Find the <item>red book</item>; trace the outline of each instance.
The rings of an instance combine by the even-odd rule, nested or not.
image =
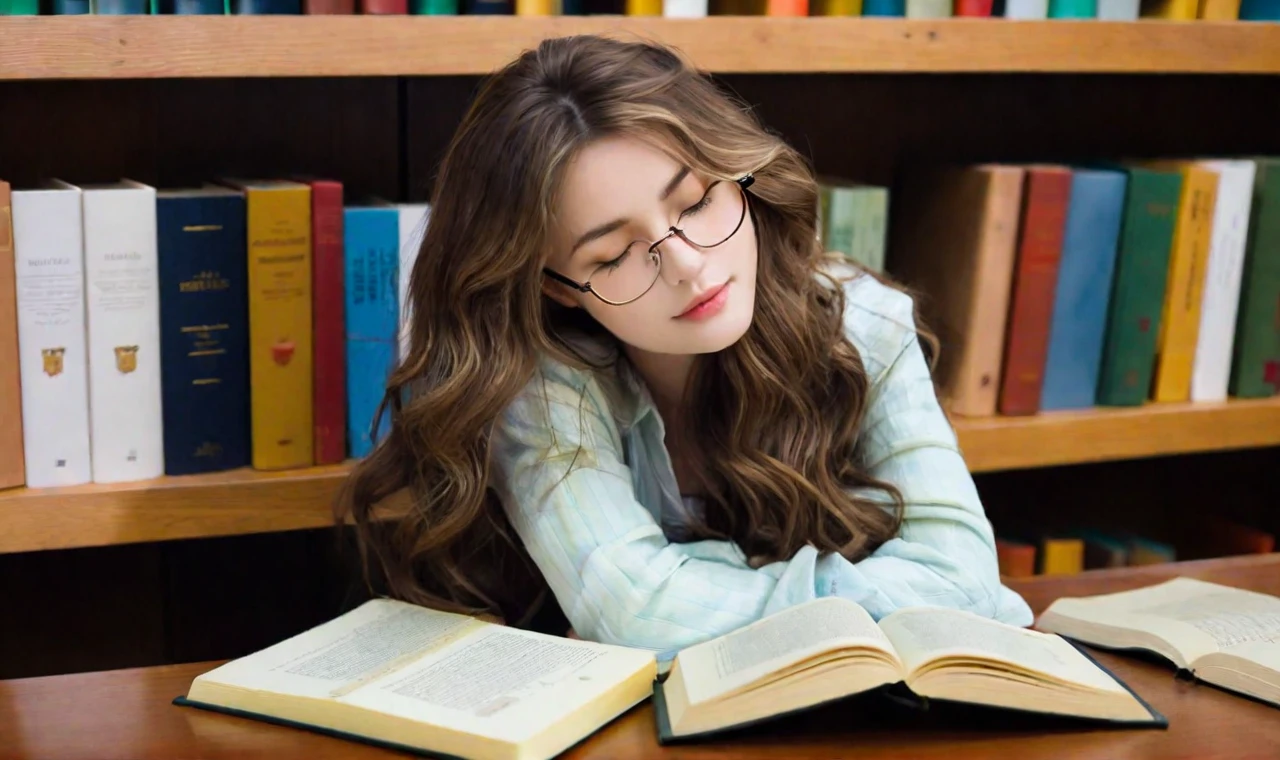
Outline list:
[[[1010,313],[1006,329],[1004,363],[998,408],[1003,415],[1030,415],[1039,412],[1044,370],[1072,177],[1071,171],[1066,166],[1027,166]]]
[[[303,13],[309,15],[347,15],[355,13],[355,0],[304,0]]]
[[[315,463],[331,464],[343,461],[346,455],[346,428],[345,369],[343,185],[332,180],[312,180],[313,262],[313,328]]]
[[[954,14],[957,17],[988,17],[992,15],[993,4],[993,0],[956,0]]]
[[[362,0],[361,4],[362,12],[367,15],[406,15],[408,12],[408,0]]]

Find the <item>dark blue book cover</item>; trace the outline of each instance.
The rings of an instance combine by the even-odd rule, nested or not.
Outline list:
[[[396,207],[350,205],[344,208],[346,370],[347,374],[348,434],[350,456],[358,458],[368,455],[390,426],[385,414],[376,433],[372,429],[377,410],[385,394],[387,379],[397,360],[399,320],[398,287],[399,252],[399,211]]]
[[[145,15],[150,13],[149,0],[93,0],[93,8],[92,12],[101,15]]]
[[[905,16],[905,0],[864,0],[862,12],[862,16],[891,17],[901,17]]]
[[[1238,16],[1239,20],[1246,21],[1280,21],[1280,0],[1241,0]]]
[[[302,0],[233,0],[232,7],[232,12],[236,14],[259,15],[302,15]]]
[[[222,15],[226,13],[226,7],[225,0],[170,0],[171,9],[169,12],[174,15]]]
[[[1073,172],[1054,306],[1050,326],[1049,343],[1041,399],[1041,410],[1089,408],[1095,405],[1107,324],[1107,317],[1125,202],[1128,175],[1118,170],[1077,168]]]
[[[185,190],[160,190],[157,194],[157,233],[160,294],[161,362],[165,471],[169,476],[247,467],[250,461],[248,333],[248,282],[244,197],[238,192],[217,187]]]
[[[90,0],[53,0],[52,9],[54,15],[82,15],[90,13]]]

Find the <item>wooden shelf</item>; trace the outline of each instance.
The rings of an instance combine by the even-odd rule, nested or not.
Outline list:
[[[1051,412],[1027,417],[955,418],[954,422],[965,457],[972,471],[983,472],[1141,458],[1154,456],[1280,446],[1280,398],[1254,400],[1233,400],[1223,403],[1185,403],[1151,404],[1142,407],[1097,409],[1066,412]]]
[[[31,490],[21,488],[0,492],[0,553],[84,547],[325,527],[332,525],[331,503],[349,464],[280,472],[237,471],[123,484]],[[1131,409],[1052,413],[1023,418],[1004,417],[956,421],[957,431],[970,468],[976,472],[1280,445],[1280,398],[1257,401],[1233,401],[1222,404],[1168,404]]]
[[[724,73],[918,72],[1280,73],[1280,24],[1237,22],[1185,22],[1011,21],[1000,19],[935,19],[710,17],[703,20],[623,17],[207,16],[0,17],[0,79],[69,79],[201,77],[313,77],[483,74],[495,69],[543,38],[579,32],[659,39],[685,50],[702,69]]]

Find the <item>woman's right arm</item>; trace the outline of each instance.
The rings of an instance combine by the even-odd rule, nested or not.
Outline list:
[[[664,651],[683,648],[728,632],[771,613],[822,595],[823,578],[838,575],[845,559],[835,554],[820,558],[814,547],[805,547],[789,560],[753,569],[734,542],[669,543],[653,516],[635,498],[630,472],[621,455],[619,435],[599,385],[586,373],[559,369],[538,379],[511,405],[497,427],[494,442],[494,482],[512,524],[558,600],[575,632],[584,639]]]

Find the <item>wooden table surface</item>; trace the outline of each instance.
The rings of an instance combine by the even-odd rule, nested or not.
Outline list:
[[[1280,710],[1204,685],[1175,679],[1171,666],[1103,653],[1093,653],[1171,721],[1168,730],[1071,727],[1033,721],[990,723],[994,713],[908,716],[861,702],[836,704],[798,720],[766,726],[732,741],[662,748],[656,745],[651,707],[643,703],[567,753],[566,758],[859,758],[985,758],[989,757],[1098,759],[1119,760],[1125,758],[1261,760],[1280,757]],[[211,760],[217,758],[288,758],[365,760],[403,755],[296,730],[171,705],[169,700],[185,691],[192,678],[217,663],[191,664],[0,682],[0,758],[19,760]],[[1099,593],[1144,585],[1182,574],[1280,595],[1280,554],[1093,573],[1084,576],[1011,581],[1037,612],[1058,596]]]

